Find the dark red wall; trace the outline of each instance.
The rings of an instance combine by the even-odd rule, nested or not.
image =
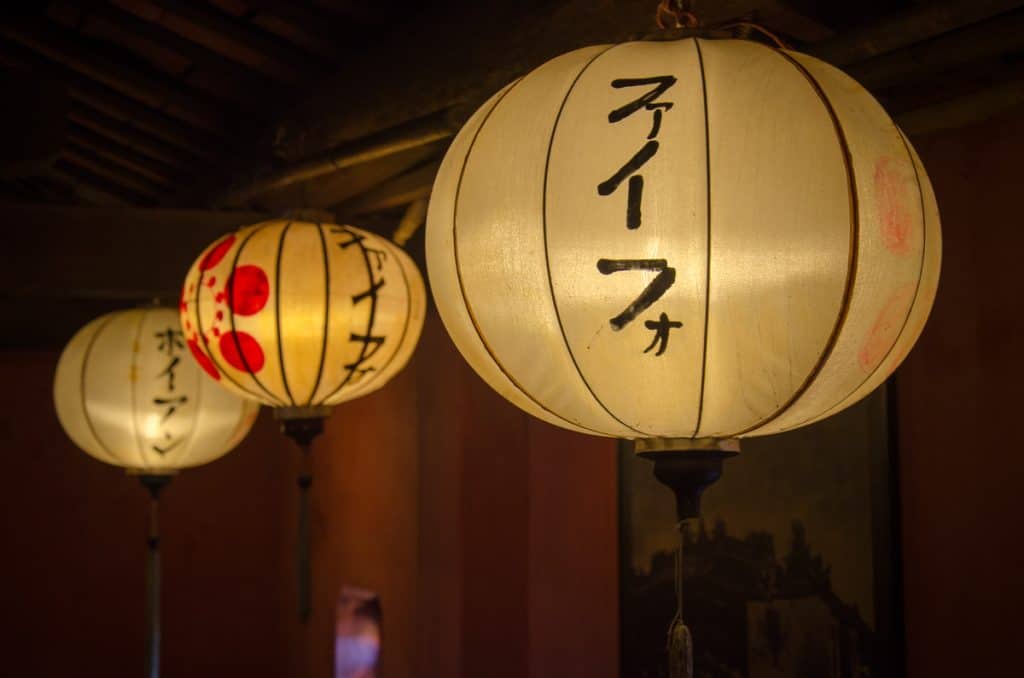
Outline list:
[[[143,670],[144,572],[148,496],[135,479],[78,451],[60,430],[52,404],[52,378],[56,353],[0,352],[0,374],[7,387],[0,392],[3,461],[0,476],[2,565],[0,569],[5,642],[0,674],[16,676],[138,676]],[[235,675],[282,675],[287,653],[283,642],[285,593],[281,588],[286,534],[279,506],[290,487],[272,423],[264,417],[238,451],[198,471],[182,473],[165,491],[163,502],[165,675],[222,675],[227,665]]]
[[[617,675],[617,553],[615,447],[611,441],[584,437],[535,422],[493,393],[461,360],[435,316],[429,316],[418,356],[394,382],[371,396],[337,407],[314,450],[313,527],[314,613],[308,625],[297,623],[295,570],[298,453],[278,432],[267,411],[239,449],[214,464],[180,474],[163,496],[164,596],[164,676],[330,676],[334,603],[343,584],[378,591],[384,605],[382,675],[455,678],[581,675],[598,678]],[[143,660],[143,576],[147,497],[136,481],[78,451],[61,431],[52,408],[51,385],[56,353],[0,353],[0,376],[9,387],[0,396],[4,461],[0,475],[3,605],[9,626],[1,674],[31,676],[139,676]]]
[[[1024,415],[1024,218],[1021,207],[1024,193],[1024,110],[1014,115],[982,125],[914,140],[934,185],[942,217],[944,241],[943,268],[937,300],[924,334],[900,371],[898,381],[907,641],[910,676],[991,676],[1016,674],[1020,611],[1024,606],[1024,531],[1024,447],[1017,427]]]

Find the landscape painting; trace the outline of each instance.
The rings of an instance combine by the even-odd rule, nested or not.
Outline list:
[[[683,617],[692,635],[696,678],[863,678],[901,674],[901,640],[893,431],[884,388],[842,413],[811,426],[775,436],[743,440],[741,454],[725,462],[723,477],[705,492],[700,520],[688,522],[681,537],[677,531],[672,494],[651,475],[651,462],[635,456],[628,440],[620,448],[622,677],[629,678],[667,678],[666,633],[675,611],[676,552],[683,541]]]

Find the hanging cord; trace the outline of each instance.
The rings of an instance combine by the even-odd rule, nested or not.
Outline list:
[[[299,494],[299,512],[297,554],[298,609],[300,622],[307,622],[311,616],[312,602],[311,525],[311,490],[313,479],[311,453],[312,441],[323,432],[324,418],[330,414],[330,409],[323,407],[317,408],[280,408],[275,411],[275,417],[281,420],[281,431],[296,443],[301,451],[301,469],[297,479]]]
[[[150,494],[149,529],[147,539],[146,590],[145,678],[160,678],[160,643],[161,637],[160,614],[160,548],[159,525],[159,493],[170,481],[171,477],[166,475],[139,475],[140,481]]]
[[[688,0],[660,0],[655,13],[655,18],[658,28],[662,30],[687,29],[692,30],[701,28],[704,24],[692,10],[693,3]],[[731,32],[737,39],[753,40],[754,34],[760,34],[775,46],[781,49],[790,49],[789,45],[776,34],[760,24],[749,20],[735,20],[707,27],[708,32]]]
[[[661,0],[656,10],[656,23],[660,29],[677,29],[684,28],[693,29],[699,27],[700,22],[696,15],[691,11],[691,3],[684,0]]]
[[[300,621],[305,622],[311,617],[312,594],[312,582],[310,509],[310,491],[313,479],[312,475],[310,454],[311,448],[310,442],[299,443],[301,451],[301,471],[297,478],[297,483],[299,490],[299,513],[297,553],[299,612]]]
[[[780,49],[790,49],[789,45],[774,33],[758,23],[750,21],[733,21],[715,27],[715,29],[725,31],[734,31],[737,38],[751,40],[753,33],[758,33],[769,39],[774,45]]]
[[[692,678],[693,674],[692,641],[689,629],[684,623],[683,618],[684,545],[685,540],[686,520],[678,522],[679,545],[676,551],[675,568],[675,577],[676,611],[669,628],[667,642],[667,651],[669,658],[670,678]]]

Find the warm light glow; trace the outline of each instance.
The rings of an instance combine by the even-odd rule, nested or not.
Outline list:
[[[470,119],[451,146],[436,178],[427,221],[427,262],[435,298],[445,326],[469,363],[497,392],[533,415],[569,429],[630,438],[720,438],[767,434],[801,426],[852,405],[880,385],[905,357],[924,325],[938,282],[941,247],[937,207],[926,173],[908,141],[876,101],[844,73],[812,57],[747,41],[687,39],[591,47],[557,57],[495,95]]]
[[[401,248],[380,236],[349,226],[278,220],[245,227],[213,243],[197,260],[186,277],[181,299],[181,322],[192,355],[215,380],[236,393],[274,407],[312,407],[333,405],[372,392],[387,383],[408,362],[421,332],[425,310],[425,289],[415,265]]]
[[[62,353],[56,371],[54,387],[55,406],[61,425],[78,447],[102,461],[139,472],[163,474],[213,461],[235,447],[249,431],[258,413],[258,406],[215,385],[188,356],[177,313],[169,308],[148,308],[113,312],[92,321],[75,334]]]

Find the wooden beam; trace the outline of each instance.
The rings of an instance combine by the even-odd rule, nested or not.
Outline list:
[[[429,198],[434,179],[440,165],[440,161],[429,163],[381,184],[373,189],[337,207],[337,213],[347,215],[358,215],[406,205],[418,200]]]
[[[257,68],[263,66],[269,75],[284,82],[308,82],[328,72],[319,58],[296,49],[291,44],[268,35],[253,25],[235,19],[206,4],[184,2],[180,0],[149,0],[164,12],[160,17],[160,22],[175,32],[182,33],[190,26],[201,30],[202,36],[192,32],[184,37],[204,43],[213,50],[225,41],[237,48],[228,52],[218,50],[227,57]],[[245,53],[239,60],[238,49]],[[182,26],[180,20],[184,21],[189,26]]]
[[[240,205],[259,195],[347,168],[427,145],[454,136],[455,128],[445,114],[431,116],[324,152],[275,171],[265,166],[213,201],[213,205]]]
[[[115,185],[147,198],[148,202],[156,202],[163,193],[159,185],[132,172],[90,150],[69,142],[62,153],[62,159],[105,179]]]
[[[137,36],[177,53],[192,62],[195,66],[226,78],[239,85],[239,88],[252,93],[268,93],[278,89],[279,85],[268,78],[233,61],[212,50],[185,38],[157,23],[148,21],[108,3],[90,3],[84,10],[87,17],[95,17],[118,31]]]
[[[126,206],[136,204],[143,204],[148,201],[145,197],[122,188],[95,174],[64,159],[59,159],[50,170],[49,175],[72,186],[76,194],[82,197],[88,203],[106,206]]]
[[[1018,8],[1024,4],[1021,0],[945,0],[921,5],[876,23],[844,33],[826,41],[804,46],[801,50],[838,66],[846,66],[920,42]]]
[[[68,140],[72,146],[84,149],[138,174],[147,179],[163,186],[169,185],[178,174],[174,168],[140,153],[134,149],[107,138],[77,124],[72,124],[69,129]]]
[[[288,0],[246,0],[246,4],[256,12],[255,16],[250,15],[249,20],[295,43],[300,44],[336,65],[352,58],[352,42],[366,37],[365,32],[359,34],[352,30],[341,30],[333,17]],[[278,28],[278,24],[284,24],[294,30],[286,31]]]
[[[1019,10],[977,23],[930,40],[866,60],[848,67],[846,71],[866,88],[877,91],[911,81],[925,74],[938,73],[961,64],[981,61],[988,58],[1024,49],[1024,10]]]
[[[129,121],[114,118],[80,101],[75,101],[67,117],[70,122],[105,138],[129,147],[150,158],[173,168],[181,169],[198,163],[197,157],[173,145],[167,143]]]
[[[133,125],[199,157],[210,159],[218,157],[217,149],[223,148],[224,142],[207,132],[148,107],[115,91],[107,86],[92,81],[63,66],[45,60],[19,45],[0,41],[0,62],[13,69],[32,73],[36,76],[66,83],[72,98],[123,123]]]
[[[969,94],[898,115],[896,121],[908,136],[919,136],[981,122],[1024,105],[1024,79],[1003,83]]]
[[[29,20],[20,22],[0,22],[0,35],[76,72],[156,109],[208,130],[219,131],[225,127],[226,112],[196,91],[183,87],[163,74],[155,71],[133,69],[97,54],[94,46],[75,33],[52,23]]]

